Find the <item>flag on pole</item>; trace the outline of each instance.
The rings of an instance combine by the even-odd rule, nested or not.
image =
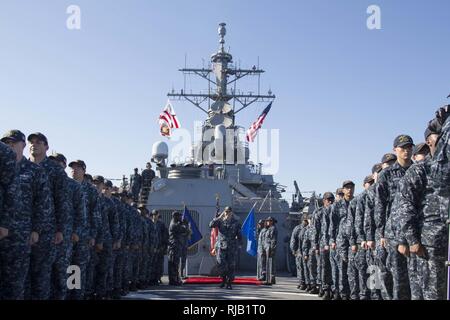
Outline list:
[[[248,254],[252,256],[256,256],[257,254],[257,246],[256,231],[255,220],[254,207],[253,207],[246,218],[241,230],[242,235],[246,237],[247,239],[247,248],[246,250]]]
[[[253,142],[256,136],[258,131],[261,127],[267,115],[271,108],[272,103],[271,101],[267,107],[266,107],[258,118],[250,127],[247,131],[246,135],[247,141],[252,142]]]
[[[200,241],[201,241],[203,237],[198,228],[189,211],[185,205],[184,210],[182,215],[182,219],[188,222],[190,226],[191,232],[192,230],[191,236],[188,242],[188,248],[192,247],[194,245]]]
[[[215,227],[211,229],[210,240],[210,253],[213,257],[214,256],[216,255],[216,251],[215,249],[217,241],[218,235],[218,229],[219,228]],[[220,215],[220,211],[219,198],[217,194],[216,201],[216,212],[215,217],[218,217],[219,213]]]
[[[177,117],[174,109],[170,102],[170,100],[168,100],[166,105],[164,109],[159,115],[160,135],[170,137],[171,135],[171,129],[180,128],[180,123]]]

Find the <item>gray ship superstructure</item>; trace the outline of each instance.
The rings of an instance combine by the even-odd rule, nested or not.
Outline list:
[[[241,69],[233,65],[233,56],[224,49],[226,29],[223,22],[219,26],[220,45],[219,50],[211,56],[211,62],[208,67],[199,69],[187,68],[179,70],[186,74],[195,74],[208,82],[208,91],[204,93],[187,93],[185,88],[179,92],[173,91],[167,95],[172,100],[188,101],[205,114],[206,118],[201,129],[201,140],[193,143],[191,155],[185,163],[168,165],[169,151],[166,142],[157,142],[152,147],[152,161],[157,164],[157,176],[154,180],[147,202],[148,208],[159,210],[165,223],[169,223],[172,211],[182,209],[186,204],[204,239],[188,251],[188,274],[214,274],[215,259],[210,253],[210,229],[208,225],[216,214],[218,202],[221,211],[227,206],[231,206],[234,212],[243,223],[251,208],[255,207],[255,220],[263,219],[269,216],[275,217],[278,221],[279,243],[277,254],[278,270],[288,269],[288,249],[284,244],[292,229],[292,219],[288,219],[290,210],[289,205],[282,197],[285,188],[274,181],[273,175],[263,173],[261,165],[252,164],[249,160],[249,148],[245,136],[245,129],[235,124],[235,115],[255,102],[269,103],[276,98],[270,91],[265,95],[259,93],[259,78],[264,71],[255,66],[249,69]],[[258,77],[258,93],[243,94],[237,90],[237,83],[239,79],[250,75]],[[246,240],[244,240],[239,257],[238,271],[256,271],[256,258],[246,254]]]

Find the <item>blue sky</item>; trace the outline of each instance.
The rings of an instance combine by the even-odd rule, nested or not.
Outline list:
[[[150,156],[152,143],[160,139],[156,118],[167,100],[166,94],[174,86],[177,90],[183,86],[183,77],[177,70],[183,66],[186,53],[189,66],[200,67],[218,47],[217,24],[227,22],[226,46],[230,46],[235,62],[246,68],[256,64],[259,55],[261,67],[267,71],[262,78],[262,90],[270,88],[278,96],[264,124],[265,129],[280,129],[280,170],[275,179],[292,190],[292,180],[296,178],[301,189],[322,192],[335,189],[343,180],[352,179],[359,185],[374,163],[391,150],[394,137],[402,133],[410,134],[416,141],[421,142],[426,123],[450,92],[450,2],[444,0],[422,1],[343,0],[273,1],[250,0],[244,1],[193,1],[171,0],[163,1],[47,0],[37,1],[3,0],[0,5],[0,133],[13,128],[21,129],[26,135],[39,130],[47,135],[51,150],[64,153],[70,159],[84,159],[87,163],[89,172],[115,178],[130,174],[135,166],[143,169]],[[204,115],[189,104],[174,103],[179,119],[190,129],[195,120],[203,120]],[[367,8],[371,3],[381,7],[382,30],[368,30],[366,26]],[[81,30],[67,30],[66,25],[66,9],[71,3],[81,7]],[[237,123],[248,128],[265,106],[261,104],[250,107],[238,114]],[[207,88],[193,77],[187,79],[193,88]]]

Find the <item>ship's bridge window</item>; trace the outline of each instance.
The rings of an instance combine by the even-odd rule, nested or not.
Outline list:
[[[184,209],[157,209],[160,214],[160,218],[165,224],[167,228],[169,228],[172,217],[172,213],[177,210],[182,213]],[[199,226],[199,215],[198,211],[192,210],[188,210],[197,226]],[[192,247],[188,250],[188,254],[189,256],[194,255],[198,253],[198,246],[199,242]]]

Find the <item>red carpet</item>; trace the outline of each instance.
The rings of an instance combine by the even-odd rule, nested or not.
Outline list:
[[[205,277],[198,276],[194,277],[189,277],[182,282],[185,284],[220,284],[223,280],[219,277]],[[263,283],[262,281],[258,280],[255,278],[242,278],[236,277],[234,281],[233,280],[233,284],[250,285],[262,285]]]

